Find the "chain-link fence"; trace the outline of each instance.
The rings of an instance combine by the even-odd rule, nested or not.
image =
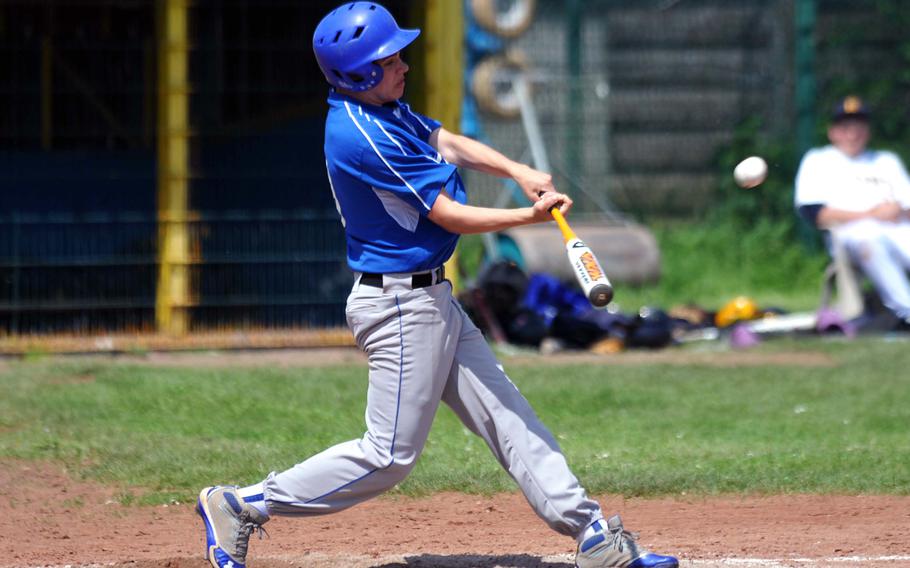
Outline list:
[[[475,94],[476,104],[466,106],[467,129],[508,153],[531,161],[529,146],[509,84],[513,75],[522,72],[531,77],[534,107],[541,123],[551,168],[559,185],[577,198],[579,211],[598,212],[610,207],[643,219],[668,215],[696,220],[718,200],[718,158],[744,123],[758,124],[758,137],[792,141],[797,135],[797,50],[808,48],[814,56],[812,83],[818,129],[813,142],[822,143],[826,107],[845,92],[858,91],[882,106],[906,108],[908,77],[906,40],[900,39],[910,14],[910,5],[892,0],[740,0],[646,0],[640,1],[516,0],[508,3],[513,16],[524,8],[535,15],[519,33],[499,34],[477,21],[477,9],[468,11],[472,18],[468,33],[468,92]],[[502,184],[481,175],[470,175],[470,185],[482,203],[503,203]],[[796,10],[811,7],[810,36],[800,39],[796,29]],[[483,68],[498,59],[498,75]],[[478,88],[477,81],[494,83],[491,89]],[[901,142],[893,132],[888,142]]]
[[[706,206],[713,182],[712,159],[718,147],[731,139],[736,124],[748,115],[773,116],[772,109],[787,106],[786,79],[790,66],[785,45],[787,17],[777,0],[733,2],[621,2],[604,0],[593,2],[538,1],[533,24],[519,37],[502,41],[496,50],[521,64],[532,79],[534,105],[542,125],[551,167],[561,185],[578,197],[582,212],[610,207],[629,212],[652,211],[690,215]],[[527,154],[528,143],[520,122],[479,102],[479,132],[511,155]],[[475,176],[473,183],[483,194],[499,192],[496,185]],[[473,73],[471,80],[484,80],[483,74]],[[486,33],[481,25],[468,33]]]
[[[809,47],[814,54],[815,141],[822,141],[826,105],[849,89],[864,95],[879,109],[894,109],[879,126],[882,140],[907,150],[908,62],[906,31],[910,6],[897,0],[548,0],[507,2],[467,0],[465,131],[528,163],[532,160],[528,138],[508,84],[509,68],[528,76],[549,160],[559,186],[573,193],[580,212],[616,211],[642,219],[666,215],[698,220],[716,200],[719,175],[715,159],[747,121],[757,121],[759,138],[793,139],[798,118],[795,61],[801,40],[794,20],[798,7],[812,5]],[[159,27],[162,0],[6,0],[0,12],[0,334],[154,330],[162,222],[158,217]],[[317,327],[343,326],[343,304],[351,276],[344,263],[343,236],[325,176],[321,135],[326,89],[310,50],[310,32],[335,0],[200,0],[188,3],[189,97],[188,259],[190,329]],[[509,204],[515,190],[488,176],[468,174],[471,199],[479,205]],[[385,2],[405,22],[412,6],[404,0]],[[477,88],[474,75],[495,56],[502,66],[478,74],[489,82]],[[476,21],[482,8],[488,28]],[[491,16],[501,30],[488,29]],[[526,22],[520,10],[532,7]]]
[[[175,220],[159,217],[158,131],[161,1],[86,0],[81,2],[13,0],[0,5],[0,228],[0,335],[155,331],[161,233]],[[187,2],[188,96],[188,204],[186,256],[187,296],[173,308],[186,311],[190,331],[235,329],[316,328],[344,326],[343,302],[352,277],[344,262],[344,239],[326,179],[321,143],[326,89],[311,54],[309,32],[333,2],[223,0]]]

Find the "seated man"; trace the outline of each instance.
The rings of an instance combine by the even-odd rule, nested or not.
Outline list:
[[[795,205],[804,219],[821,229],[830,231],[831,239],[836,241],[871,281],[886,308],[896,316],[899,328],[910,329],[910,280],[907,273],[910,263],[910,179],[900,158],[892,152],[866,148],[870,138],[869,110],[859,97],[851,96],[839,102],[835,108],[828,131],[830,145],[809,150],[802,160],[796,178]]]

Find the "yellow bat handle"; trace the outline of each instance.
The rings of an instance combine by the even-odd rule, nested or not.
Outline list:
[[[549,211],[553,217],[562,233],[565,242],[567,243],[572,239],[577,238],[577,236],[568,224],[565,218],[556,206],[549,208]],[[545,192],[539,192],[538,195],[543,196]]]
[[[565,218],[559,210],[559,209],[555,207],[550,209],[550,212],[557,224],[563,236],[565,242],[568,242],[572,239],[577,238],[577,236],[568,224]]]

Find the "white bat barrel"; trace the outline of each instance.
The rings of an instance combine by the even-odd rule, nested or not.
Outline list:
[[[565,243],[569,263],[575,274],[576,280],[581,286],[583,291],[593,306],[598,307],[605,307],[613,298],[613,288],[603,269],[592,250],[580,238],[574,238]]]

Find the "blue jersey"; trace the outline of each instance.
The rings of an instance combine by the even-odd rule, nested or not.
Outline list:
[[[352,270],[364,272],[395,273],[424,271],[442,265],[454,250],[459,235],[447,231],[426,218],[442,188],[458,203],[466,203],[466,191],[455,166],[448,163],[427,141],[430,135],[441,123],[412,111],[407,104],[398,101],[382,106],[369,105],[333,91],[328,98],[329,110],[326,122],[324,151],[330,183],[346,234],[348,263]]]

